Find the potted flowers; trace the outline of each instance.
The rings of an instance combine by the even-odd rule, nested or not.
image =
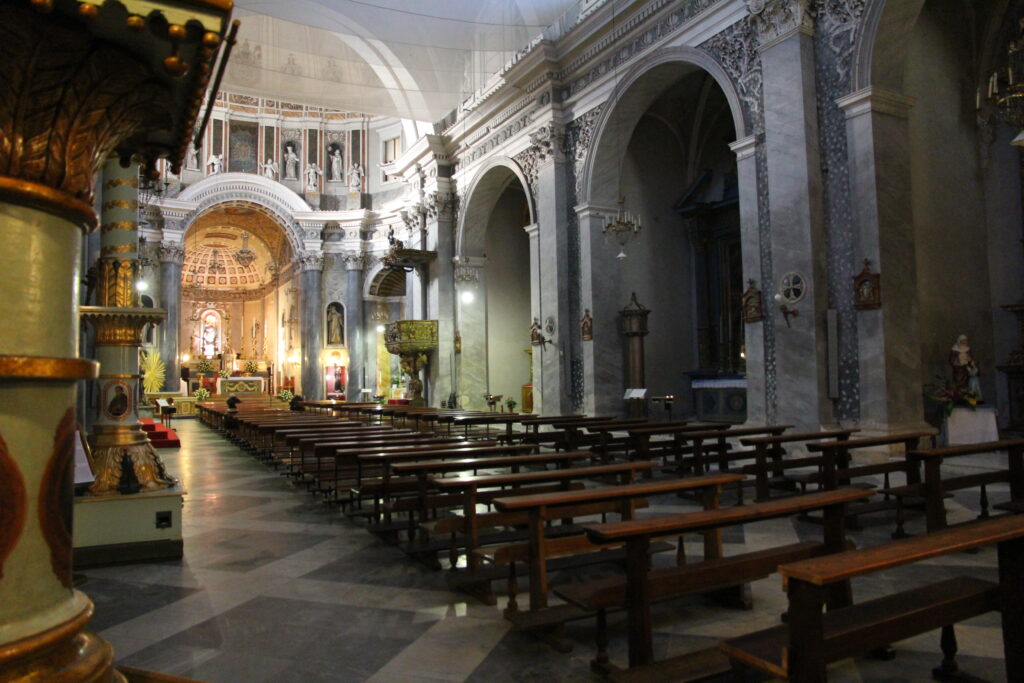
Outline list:
[[[215,370],[213,363],[207,358],[201,358],[196,365],[196,370],[197,376],[201,379],[207,374],[213,373]]]
[[[194,395],[196,401],[206,401],[210,398],[211,394],[207,389],[203,388],[199,388],[195,390]]]
[[[244,373],[243,371],[244,376],[252,376],[259,372],[259,363],[255,360],[251,359],[245,361],[243,367]]]

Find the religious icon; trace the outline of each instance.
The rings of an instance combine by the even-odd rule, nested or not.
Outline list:
[[[130,399],[127,386],[124,382],[115,381],[106,385],[104,392],[104,413],[108,419],[120,421],[124,419],[129,412],[130,404]]]
[[[580,322],[581,328],[581,335],[582,341],[591,341],[593,338],[593,321],[588,309],[585,309],[585,313]]]
[[[871,272],[869,259],[864,259],[863,271],[853,277],[854,283],[854,308],[858,310],[868,310],[881,308],[880,285],[880,274]]]
[[[754,285],[754,279],[748,280],[748,288],[741,296],[741,301],[744,323],[750,323],[757,322],[763,320],[762,294]]]
[[[982,398],[978,366],[972,354],[968,338],[965,334],[960,334],[951,349],[949,355],[949,362],[952,368],[953,380],[957,388],[961,391],[971,392],[978,400]]]

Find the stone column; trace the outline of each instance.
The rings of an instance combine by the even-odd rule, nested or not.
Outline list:
[[[617,415],[623,413],[623,391],[625,387],[624,354],[618,314],[621,303],[621,277],[614,250],[606,242],[602,233],[607,215],[614,215],[616,208],[586,205],[575,207],[579,216],[582,308],[590,310],[593,321],[593,340],[583,344],[584,376],[584,412],[593,415]]]
[[[361,253],[345,255],[346,276],[347,282],[345,298],[346,322],[349,359],[346,393],[348,401],[360,401],[371,395],[360,393],[364,386],[364,375],[367,371],[365,341],[367,337],[365,333],[363,290],[364,259]],[[374,378],[366,377],[368,389]]]
[[[461,407],[468,409],[487,410],[484,396],[489,393],[487,346],[487,304],[485,274],[486,258],[460,258],[454,274],[457,315],[457,327],[461,340],[461,350],[458,355],[458,390]]]
[[[737,170],[740,202],[741,246],[744,281],[753,280],[756,287],[764,293],[765,285],[762,281],[762,272],[757,197],[757,174],[755,152],[756,136],[748,136],[729,145],[737,158]],[[747,388],[747,424],[761,425],[766,423],[765,363],[764,326],[763,321],[744,324],[745,361]]]
[[[175,154],[166,143],[192,130],[207,78],[195,71],[185,86],[164,71],[178,71],[183,63],[209,70],[227,10],[210,6],[198,18],[178,5],[176,16],[193,25],[216,24],[211,30],[184,32],[171,50],[161,9],[170,9],[158,0],[140,16],[117,20],[106,6],[39,2],[0,2],[0,22],[4,35],[4,58],[0,62],[4,96],[0,111],[0,151],[0,290],[3,294],[3,313],[0,317],[0,678],[6,681],[124,681],[113,668],[114,654],[108,643],[84,631],[94,609],[86,596],[72,587],[72,519],[76,388],[81,380],[97,378],[98,363],[76,357],[79,338],[79,288],[82,233],[97,227],[93,184],[103,161],[117,147],[122,153]],[[148,26],[150,13],[158,16],[164,32]]]
[[[914,100],[900,94],[875,88],[868,88],[840,98],[837,102],[847,115],[847,141],[854,222],[860,248],[857,257],[871,260],[874,271],[884,274],[881,281],[882,305],[879,309],[858,311],[858,346],[862,427],[883,432],[922,428],[923,407],[920,386],[920,338],[916,290],[916,270],[910,178],[908,115]]]
[[[776,421],[797,425],[798,430],[811,430],[832,422],[832,405],[828,396],[826,345],[827,277],[813,43],[812,19],[808,11],[809,0],[769,0],[753,18],[760,39],[770,215],[772,228],[771,245],[775,283],[762,283],[766,314],[775,316],[777,396]],[[787,306],[800,312],[787,325],[774,298],[786,273],[797,273],[805,280],[804,299]]]
[[[180,385],[179,339],[181,316],[181,288],[182,268],[185,251],[179,242],[164,242],[159,247],[158,252],[160,263],[160,305],[166,313],[165,321],[160,327],[160,354],[166,368],[166,373],[163,392],[178,392]]]
[[[301,328],[302,361],[301,378],[301,395],[308,400],[322,400],[324,396],[324,383],[322,355],[323,341],[323,322],[322,281],[323,255],[315,252],[306,252],[299,259],[300,268]]]
[[[133,163],[124,169],[114,157],[104,165],[100,258],[97,265],[97,306],[81,306],[81,315],[95,329],[96,357],[103,369],[99,379],[99,403],[93,430],[93,453],[95,481],[89,489],[92,495],[112,495],[164,489],[174,484],[174,480],[168,477],[138,418],[139,374],[139,350],[142,344],[141,333],[146,324],[161,322],[165,311],[140,307],[136,284],[139,277],[137,212],[138,206],[138,167]]]
[[[569,200],[569,177],[563,142],[564,130],[559,126],[549,123],[530,136],[537,159],[535,186],[538,262],[537,277],[531,277],[531,290],[537,292],[538,306],[531,311],[545,329],[554,322],[554,333],[545,333],[552,343],[534,348],[534,382],[540,381],[540,403],[541,409],[535,404],[535,411],[542,410],[544,414],[568,414],[572,409],[570,365],[573,344],[578,343],[579,327],[570,310],[570,284],[567,205]]]
[[[449,178],[437,178],[437,192],[431,197],[427,215],[429,240],[426,248],[437,252],[437,258],[422,270],[427,278],[427,306],[423,319],[438,319],[438,349],[427,365],[425,393],[428,405],[439,406],[442,401],[447,401],[451,392],[455,390],[451,382],[454,353],[455,313],[456,306],[453,257],[455,256],[454,229],[458,208],[458,198]],[[439,170],[449,170],[439,166]]]

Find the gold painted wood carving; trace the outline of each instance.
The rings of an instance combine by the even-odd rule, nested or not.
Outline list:
[[[3,564],[15,546],[24,526],[26,511],[26,495],[24,479],[16,463],[10,454],[5,440],[0,434],[0,581],[3,577]]]
[[[170,92],[134,55],[92,37],[90,33],[43,20],[25,5],[0,3],[0,76],[5,84],[0,90],[0,174],[46,185],[90,204],[93,199],[93,181],[105,157],[137,131],[169,125]]]
[[[74,408],[70,407],[56,428],[53,449],[45,471],[40,490],[39,505],[39,518],[41,530],[50,550],[51,567],[58,580],[67,588],[72,588],[72,532],[75,419]]]

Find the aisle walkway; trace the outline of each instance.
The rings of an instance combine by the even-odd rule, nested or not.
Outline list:
[[[571,654],[558,654],[529,636],[511,631],[501,615],[502,601],[493,608],[447,590],[442,573],[415,565],[401,551],[380,541],[193,420],[177,420],[174,425],[183,442],[180,451],[161,451],[169,471],[181,478],[188,492],[184,509],[185,560],[85,570],[87,580],[81,587],[97,605],[91,628],[113,644],[120,663],[212,682],[411,681],[521,681],[595,680],[588,663],[594,652],[592,623],[571,624],[566,632],[578,643]],[[655,615],[657,657],[710,645],[722,638],[773,624],[786,606],[777,575],[754,584],[755,609],[749,612],[721,609],[699,598],[659,607]],[[898,662],[852,661],[830,671],[832,681],[925,681],[940,658],[936,633],[901,643]],[[959,627],[961,668],[992,681],[1003,677],[998,618],[990,614]],[[783,520],[726,535],[726,544],[774,544],[821,532],[814,527]],[[944,576],[965,572],[985,577],[994,576],[994,553],[988,549],[981,554],[955,556],[913,571]],[[611,619],[614,661],[625,662],[625,625],[620,617]],[[874,544],[886,538],[892,524],[880,522],[855,536],[859,544]],[[858,597],[899,584],[898,578],[856,588]],[[659,513],[684,510],[671,498],[650,510]],[[957,503],[950,503],[952,520],[969,513]],[[694,542],[691,557],[699,557],[699,542]]]

